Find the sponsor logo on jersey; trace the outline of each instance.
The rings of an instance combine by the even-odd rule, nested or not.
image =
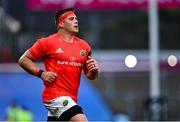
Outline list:
[[[74,56],[70,56],[70,60],[75,61],[76,59],[76,57]]]
[[[83,64],[80,62],[72,61],[68,62],[70,61],[62,61],[58,60],[57,63],[61,65],[67,65],[77,67],[83,67]]]

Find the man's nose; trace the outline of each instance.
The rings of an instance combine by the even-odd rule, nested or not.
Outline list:
[[[78,24],[78,21],[76,19],[75,24]]]

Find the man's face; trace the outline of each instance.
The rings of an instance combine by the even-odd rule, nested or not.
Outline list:
[[[69,32],[76,33],[79,31],[78,24],[77,16],[74,14],[75,15],[71,15],[67,17],[64,21],[62,25],[63,29],[64,29]]]

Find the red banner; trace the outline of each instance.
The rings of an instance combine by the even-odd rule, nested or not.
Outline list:
[[[81,10],[101,10],[118,9],[146,9],[148,5],[148,0],[27,0],[27,6],[29,10],[38,11],[42,11],[57,10],[62,8],[66,8],[71,7]],[[180,8],[180,0],[158,0],[159,7],[163,9],[163,8],[167,9],[168,8]]]

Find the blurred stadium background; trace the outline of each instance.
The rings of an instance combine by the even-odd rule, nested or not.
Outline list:
[[[79,19],[80,32],[78,35],[85,39],[93,47],[93,55],[99,62],[101,71],[98,79],[94,81],[89,81],[82,76],[81,81],[81,85],[79,93],[79,103],[84,109],[85,113],[90,120],[102,121],[109,120],[123,121],[134,120],[138,121],[149,120],[164,120],[171,121],[180,120],[180,105],[179,107],[180,97],[179,93],[180,85],[180,32],[180,0],[149,0],[152,4],[151,8],[147,0],[0,0],[0,121],[6,120],[8,108],[14,100],[21,106],[25,106],[33,115],[33,120],[46,120],[47,113],[41,101],[41,92],[43,85],[39,79],[24,72],[17,64],[18,59],[24,52],[28,48],[39,38],[56,32],[56,28],[54,22],[54,14],[56,10],[67,7],[73,7],[77,10],[77,14]],[[130,58],[130,65],[134,63],[134,67],[128,68],[125,62],[125,58],[129,55],[135,56],[137,60],[137,64]],[[42,66],[41,61],[38,65]]]

